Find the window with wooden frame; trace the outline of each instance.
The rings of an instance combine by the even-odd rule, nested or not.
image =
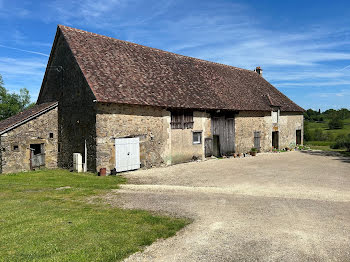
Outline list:
[[[201,144],[202,142],[202,132],[196,131],[197,132],[193,132],[193,144]]]
[[[193,127],[193,111],[183,110],[177,110],[171,112],[171,128],[174,129],[192,129]]]

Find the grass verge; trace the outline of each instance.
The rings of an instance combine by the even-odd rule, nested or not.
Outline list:
[[[312,143],[307,142],[306,146],[308,146],[311,148],[309,149],[317,150],[328,151],[337,152],[344,156],[349,157],[350,157],[350,153],[343,149],[333,149],[328,145],[315,145]],[[320,141],[315,141],[318,142]]]
[[[0,261],[116,261],[121,260],[133,253],[141,250],[145,246],[160,238],[166,238],[172,236],[180,229],[187,225],[189,220],[153,215],[145,211],[125,210],[111,207],[102,203],[87,203],[86,198],[108,192],[109,190],[118,188],[118,184],[126,182],[122,177],[98,177],[93,174],[70,173],[64,170],[47,170],[32,172],[4,175],[0,175]]]

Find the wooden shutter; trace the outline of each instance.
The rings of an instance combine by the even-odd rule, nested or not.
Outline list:
[[[261,135],[260,133],[262,132],[258,131],[255,131],[254,134],[254,147],[258,149],[259,152],[260,150],[260,145]]]
[[[193,127],[193,112],[191,111],[177,110],[171,112],[171,128],[174,129],[192,129]]]

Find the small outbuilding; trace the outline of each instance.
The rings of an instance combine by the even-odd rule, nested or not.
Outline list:
[[[29,170],[46,167],[47,168],[57,168],[58,142],[58,102],[50,102],[37,105],[14,116],[0,122],[0,171],[3,173],[10,173]]]
[[[35,110],[43,112],[40,116],[27,117],[20,135],[15,142],[10,141],[10,132],[16,132],[21,125],[5,133],[1,133],[2,153],[2,172],[10,172],[30,168],[31,151],[36,152],[33,144],[44,144],[41,153],[45,151],[45,167],[73,168],[73,153],[81,153],[89,171],[97,171],[103,168],[109,170],[123,171],[152,166],[167,165],[214,156],[230,155],[234,153],[247,153],[253,146],[261,151],[269,151],[273,148],[292,147],[303,142],[303,110],[263,78],[262,69],[248,70],[180,55],[116,39],[60,25],[59,24]],[[26,133],[24,125],[30,126],[32,131]],[[18,144],[19,152],[15,151],[14,142]]]

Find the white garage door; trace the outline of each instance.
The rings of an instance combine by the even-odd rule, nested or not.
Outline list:
[[[121,138],[115,139],[116,164],[116,171],[119,172],[138,169],[140,168],[140,154],[139,139],[138,137],[136,138]]]

